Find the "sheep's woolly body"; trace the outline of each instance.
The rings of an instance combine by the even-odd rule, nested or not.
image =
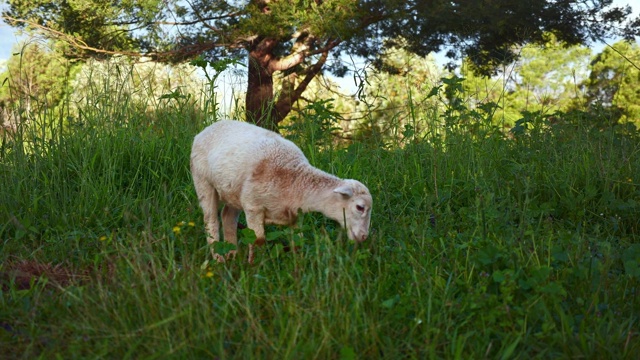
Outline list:
[[[351,202],[351,207],[366,210],[353,221],[354,225],[348,236],[362,242],[367,237],[370,215],[371,197],[367,188],[356,180],[343,180],[311,166],[302,152],[296,145],[277,134],[250,124],[228,120],[222,120],[208,127],[195,137],[191,157],[191,169],[198,197],[204,213],[210,242],[219,241],[217,211],[218,200],[224,202],[226,206],[222,213],[223,227],[226,241],[236,242],[235,226],[240,209],[245,211],[249,228],[255,230],[258,243],[264,242],[264,223],[291,225],[295,223],[299,208],[302,212],[318,211],[335,220],[343,223],[343,209],[347,211]],[[352,196],[345,196],[345,192],[336,189],[344,189]],[[250,248],[250,261],[252,256],[252,248]]]

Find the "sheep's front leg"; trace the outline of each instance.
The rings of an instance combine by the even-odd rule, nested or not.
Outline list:
[[[265,242],[264,219],[264,211],[261,209],[257,210],[253,210],[245,209],[245,213],[247,222],[247,226],[255,232],[256,238],[255,243],[249,245],[249,251],[248,262],[253,263],[255,254],[254,253],[254,245],[262,246]]]
[[[240,212],[241,211],[237,209],[226,204],[223,209],[221,214],[224,236],[224,240],[235,245],[236,245],[236,250],[230,251],[227,255],[227,260],[235,256],[237,252],[237,228],[238,218]]]

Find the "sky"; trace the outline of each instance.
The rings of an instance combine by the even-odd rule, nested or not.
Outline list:
[[[18,38],[14,33],[14,29],[6,24],[0,19],[0,61],[6,61],[11,54],[11,50],[14,44],[17,44]]]
[[[4,68],[4,64],[11,55],[14,45],[18,43],[20,39],[13,28],[9,26],[0,18],[0,68]],[[629,5],[633,8],[634,16],[636,16],[640,11],[640,0],[614,0],[612,5]],[[443,65],[447,59],[440,55],[436,55],[436,60]],[[595,44],[592,47],[598,52],[605,44]],[[6,3],[2,2],[0,6],[0,11],[6,7]]]
[[[13,27],[8,26],[0,16],[0,63],[1,63],[7,60],[11,54],[11,50],[13,46],[18,40],[14,33]],[[7,4],[3,1],[0,5],[0,12],[5,10]]]

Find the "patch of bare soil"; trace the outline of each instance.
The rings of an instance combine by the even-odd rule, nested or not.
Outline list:
[[[5,262],[0,268],[0,285],[4,291],[7,291],[12,284],[17,290],[25,290],[33,287],[46,279],[45,286],[60,288],[76,285],[89,281],[92,274],[95,275],[94,269],[76,269],[67,264],[60,263],[58,264],[40,262],[36,260],[16,260]]]

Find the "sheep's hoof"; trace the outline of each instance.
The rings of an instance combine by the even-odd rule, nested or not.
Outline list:
[[[222,255],[215,253],[213,255],[214,260],[215,260],[219,263],[224,263],[225,261],[225,257],[222,256]]]
[[[224,256],[216,253],[212,251],[213,258],[219,263],[224,263],[231,260],[235,258],[237,251],[238,250],[234,250],[230,251]]]
[[[228,261],[236,258],[237,250],[230,250],[226,255],[226,260]]]

